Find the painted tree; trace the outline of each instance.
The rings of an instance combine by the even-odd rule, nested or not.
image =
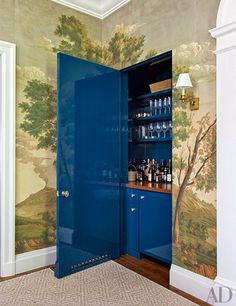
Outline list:
[[[109,55],[109,56],[106,60],[106,64],[113,67],[119,68],[123,68],[136,63],[140,58],[143,52],[143,49],[145,37],[144,35],[138,36],[133,36],[132,33],[121,31],[122,32],[117,31],[108,43],[107,48]]]
[[[103,44],[92,41],[89,37],[87,28],[77,17],[62,15],[59,19],[59,23],[54,33],[61,38],[59,45],[53,48],[53,52],[61,52],[110,66],[118,68],[122,68],[137,63],[144,51],[143,48],[145,39],[145,35],[134,35],[134,27],[126,27],[123,25],[117,27],[109,41]],[[149,57],[157,52],[153,49],[148,52]]]
[[[53,47],[53,52],[55,53],[60,52],[92,61],[99,62],[99,63],[103,62],[103,59],[105,51],[103,47],[99,44],[97,44],[90,39],[88,33],[87,27],[77,18],[74,16],[69,16],[63,15],[59,17],[59,23],[56,28],[55,35],[61,38],[61,40],[58,46]]]
[[[53,53],[61,52],[95,62],[118,68],[122,68],[138,62],[141,58],[145,39],[145,35],[135,35],[133,28],[131,30],[122,25],[117,27],[109,41],[104,44],[98,43],[92,40],[89,36],[87,28],[77,17],[63,15],[59,17],[59,22],[55,31],[55,35],[61,38],[60,43],[52,49]],[[56,149],[56,89],[49,83],[36,80],[28,81],[24,91],[27,101],[18,104],[24,114],[24,119],[20,127],[26,132],[38,140],[38,148],[50,149],[54,152]],[[147,56],[153,56],[157,52],[152,49],[147,54]]]
[[[25,114],[24,119],[20,126],[27,133],[37,139],[38,143],[37,148],[50,149],[55,153],[56,147],[56,92],[55,88],[51,85],[41,81],[37,80],[27,81],[27,85],[24,90],[24,94],[28,101],[20,103],[19,106],[24,114]]]
[[[207,193],[215,189],[216,183],[215,169],[216,167],[216,119],[212,120],[209,113],[205,114],[201,119],[195,122],[192,115],[187,112],[187,104],[181,101],[176,91],[173,96],[174,109],[173,116],[174,137],[173,144],[174,151],[173,160],[173,165],[175,180],[177,182],[178,190],[177,190],[174,216],[173,233],[173,237],[175,245],[178,246],[180,242],[179,240],[180,228],[180,212],[185,190],[190,187]],[[180,67],[175,67],[174,72],[174,79],[181,72],[185,72],[185,69]]]

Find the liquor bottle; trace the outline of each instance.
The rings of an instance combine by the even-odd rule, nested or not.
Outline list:
[[[153,166],[151,166],[149,167],[148,176],[148,182],[150,182],[150,183],[154,181],[154,171]]]
[[[140,181],[140,165],[137,165],[136,170],[137,168],[137,181]]]
[[[156,170],[156,160],[154,159],[152,159],[152,165],[155,172]]]
[[[144,181],[145,174],[144,173],[144,166],[140,165],[138,170],[137,179],[137,180],[141,182]]]
[[[168,167],[167,178],[167,182],[170,183],[172,182],[172,169],[171,160],[169,160],[168,163]]]
[[[144,164],[144,170],[145,178],[143,179],[148,180],[148,176],[150,164],[150,159],[146,159],[148,160],[144,160],[143,166]]]
[[[144,168],[145,170],[145,168],[144,164],[141,168],[141,181],[144,181],[146,178]]]
[[[166,165],[164,168],[163,180],[164,184],[167,180],[167,174],[168,170]]]
[[[156,182],[159,183],[163,182],[162,181],[161,166],[158,165],[157,168]]]
[[[153,173],[153,181],[155,182],[156,181],[156,177],[157,165],[157,161],[154,159],[152,159]]]
[[[160,177],[160,168],[157,160],[156,166],[155,181],[157,183],[161,182],[159,181]]]
[[[161,181],[164,182],[164,173],[165,165],[164,160],[162,160],[160,168],[160,171]]]

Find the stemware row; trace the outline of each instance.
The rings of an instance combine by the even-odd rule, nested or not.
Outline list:
[[[161,139],[171,138],[172,136],[172,121],[164,121],[162,122],[157,122],[146,125],[139,126],[135,128],[134,133],[135,133],[134,138],[143,139]]]
[[[143,118],[153,116],[163,115],[171,114],[172,105],[172,101],[171,97],[166,97],[164,98],[154,99],[150,99],[149,101],[149,105],[136,111],[134,115],[135,118]]]

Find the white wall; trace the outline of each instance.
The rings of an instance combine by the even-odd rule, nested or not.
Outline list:
[[[0,75],[2,75],[2,57],[0,53]],[[2,136],[1,123],[0,126],[0,149],[2,146],[2,139],[1,134]],[[0,94],[0,115],[2,112],[2,95]],[[1,213],[1,175],[0,177],[0,215]],[[2,158],[1,149],[0,151],[0,174],[1,172],[1,164]],[[2,79],[0,76],[0,92],[1,94],[2,90]],[[1,251],[0,253],[0,267],[1,265]],[[1,234],[0,236],[0,249],[1,247]],[[0,230],[1,228],[1,218],[0,220]]]

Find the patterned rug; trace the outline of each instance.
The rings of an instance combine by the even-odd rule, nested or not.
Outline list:
[[[38,305],[43,306],[47,305],[84,306],[132,306],[130,305],[141,306],[157,305],[164,306],[186,306],[197,305],[132,271],[112,261],[110,261],[77,273],[59,280],[54,277],[54,273],[50,269],[46,269],[6,281],[0,282],[0,305],[8,306],[27,306]]]

